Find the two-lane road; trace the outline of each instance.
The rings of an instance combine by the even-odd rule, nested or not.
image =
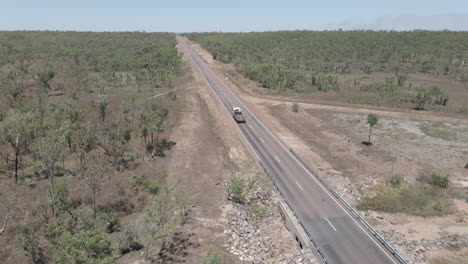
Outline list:
[[[236,124],[245,140],[256,157],[260,160],[275,180],[277,185],[295,211],[299,219],[304,223],[307,230],[315,239],[326,255],[330,263],[336,264],[343,263],[369,264],[388,263],[398,263],[387,250],[382,247],[351,215],[318,181],[315,177],[300,164],[292,155],[272,134],[261,122],[217,76],[188,44],[184,38],[179,38],[180,43],[185,47],[193,63],[202,75],[228,114],[234,106],[240,106],[247,122],[242,124]]]

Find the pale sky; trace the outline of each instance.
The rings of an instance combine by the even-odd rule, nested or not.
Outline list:
[[[394,0],[390,1],[372,0],[329,0],[325,1],[307,0],[229,0],[200,0],[196,1],[178,0],[165,1],[153,0],[136,0],[132,1],[108,0],[0,0],[0,30],[61,30],[94,31],[199,32],[213,31],[234,32],[289,30],[303,29],[310,30],[329,30],[341,28],[346,29],[406,30],[417,29],[441,30],[443,29],[468,31],[468,0]]]

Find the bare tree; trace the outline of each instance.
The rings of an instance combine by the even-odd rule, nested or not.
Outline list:
[[[96,220],[97,212],[97,193],[101,190],[101,186],[104,181],[108,179],[107,174],[108,169],[107,164],[103,161],[103,157],[96,154],[90,154],[86,159],[81,168],[82,174],[83,179],[86,184],[91,195],[92,201],[92,207],[94,220]]]

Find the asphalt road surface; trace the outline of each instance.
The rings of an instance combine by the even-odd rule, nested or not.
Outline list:
[[[182,42],[196,67],[204,77],[207,83],[229,114],[234,106],[241,107],[247,123],[236,124],[254,154],[263,164],[276,180],[276,184],[289,201],[299,219],[304,223],[307,230],[314,238],[325,254],[328,259],[329,263],[335,264],[346,263],[367,264],[390,263],[399,263],[387,250],[383,248],[349,212],[319,183],[317,179],[302,166],[292,155],[246,107],[194,51],[184,39]]]

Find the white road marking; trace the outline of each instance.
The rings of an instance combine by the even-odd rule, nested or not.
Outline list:
[[[265,143],[263,139],[259,137],[260,141],[263,143]]]
[[[252,130],[253,128],[253,126],[249,124],[249,126]]]
[[[326,217],[325,219],[334,230],[336,233],[337,230],[336,229]]]
[[[301,190],[304,191],[301,185],[296,181],[296,183]]]
[[[278,163],[280,163],[281,162],[277,156],[274,156]]]

